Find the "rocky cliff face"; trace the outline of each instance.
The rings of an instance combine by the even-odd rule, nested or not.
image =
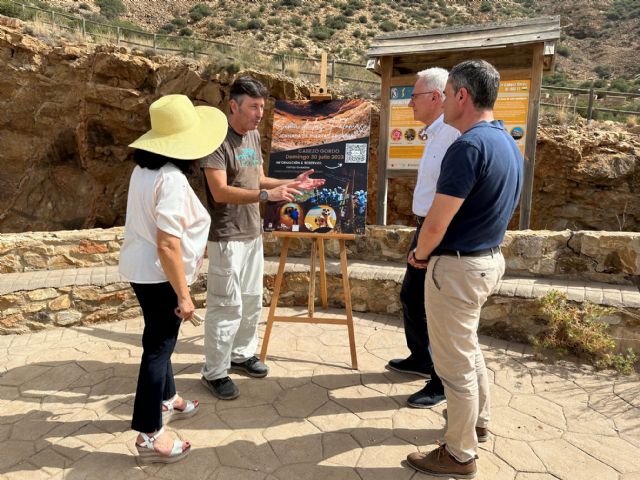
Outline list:
[[[123,224],[128,180],[133,165],[128,144],[148,129],[148,105],[161,95],[169,93],[184,93],[198,103],[225,108],[229,81],[227,77],[210,78],[206,73],[206,64],[177,58],[149,58],[114,46],[52,45],[24,34],[17,22],[4,19],[5,25],[0,24],[0,160],[3,169],[0,178],[0,231],[7,232],[105,227]],[[302,98],[309,92],[291,82],[254,73],[260,77],[276,98]],[[269,124],[263,127],[267,148]],[[200,185],[200,179],[194,179],[194,186]],[[270,103],[265,117],[270,117]]]
[[[0,232],[14,232],[104,227],[123,224],[129,175],[133,165],[128,144],[148,128],[148,105],[164,93],[185,93],[197,103],[226,108],[230,78],[209,75],[206,63],[178,58],[146,56],[120,47],[76,44],[56,44],[24,34],[19,23],[0,17]],[[546,124],[539,131],[533,218],[533,228],[573,229],[640,230],[640,143],[638,136],[618,130],[589,129]],[[411,201],[414,179],[395,179],[389,182],[388,223],[413,224]],[[272,97],[278,99],[303,99],[310,93],[305,86],[285,78],[252,72],[266,84]],[[374,105],[370,146],[368,223],[375,223],[377,156],[379,114]],[[270,143],[272,101],[269,101],[261,129],[265,159]],[[194,186],[201,187],[201,179],[194,178]]]

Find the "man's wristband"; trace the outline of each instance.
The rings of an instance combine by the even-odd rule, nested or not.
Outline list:
[[[415,262],[420,264],[424,264],[428,263],[429,259],[428,257],[425,259],[418,259],[416,256],[416,249],[413,249],[412,252],[413,257]]]

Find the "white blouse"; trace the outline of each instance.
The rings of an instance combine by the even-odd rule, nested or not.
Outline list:
[[[203,258],[210,226],[210,216],[190,186],[185,175],[174,165],[169,163],[157,170],[152,170],[136,166],[132,173],[129,186],[127,205],[124,240],[120,253],[119,273],[132,283],[160,283],[168,281],[160,262],[157,251],[157,229],[180,238],[186,282],[190,285],[196,280]]]

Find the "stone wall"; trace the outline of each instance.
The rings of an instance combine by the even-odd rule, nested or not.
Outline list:
[[[502,247],[507,264],[507,275],[582,280],[627,285],[640,285],[640,233],[623,232],[569,231],[507,231]],[[0,273],[110,265],[117,265],[119,248],[123,235],[123,228],[116,227],[111,229],[14,234],[0,234]],[[414,234],[415,228],[397,226],[368,226],[366,235],[347,242],[348,255],[351,260],[402,263]],[[304,257],[309,255],[310,240],[295,238],[290,240],[289,257]],[[279,256],[281,239],[265,234],[265,256]],[[335,240],[325,242],[326,256],[332,258],[339,258],[339,243]]]

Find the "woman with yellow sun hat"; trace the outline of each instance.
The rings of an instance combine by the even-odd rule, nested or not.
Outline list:
[[[181,321],[192,319],[195,309],[188,286],[195,281],[203,258],[210,224],[210,217],[190,186],[185,174],[197,167],[197,160],[213,152],[223,141],[227,132],[227,117],[215,107],[195,106],[185,95],[166,95],[153,102],[149,108],[151,129],[132,143],[136,165],[131,176],[128,194],[124,240],[120,255],[120,273],[130,282],[142,309],[145,324],[142,339],[143,350],[132,417],[132,429],[137,431],[136,448],[142,461],[148,463],[173,463],[187,456],[191,447],[189,442],[171,438],[162,426],[172,419],[188,418],[199,410],[198,400],[185,400],[177,394],[170,359],[175,346]]]

